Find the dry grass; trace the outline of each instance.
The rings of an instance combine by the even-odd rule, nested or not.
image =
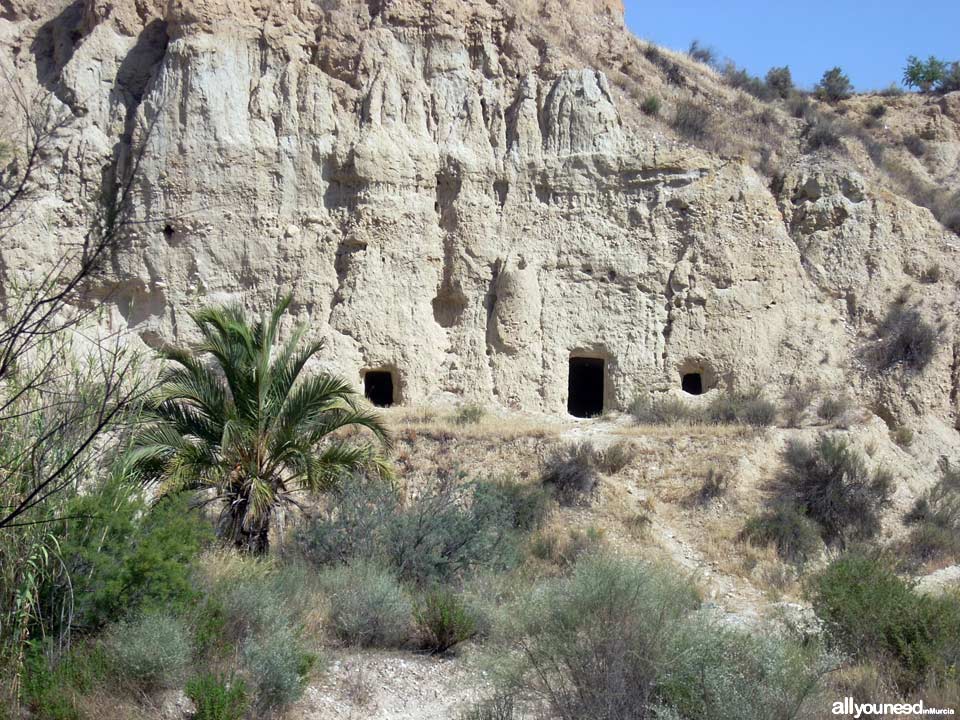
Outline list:
[[[525,437],[534,438],[548,438],[558,436],[565,426],[559,421],[538,417],[514,415],[504,416],[489,412],[482,415],[476,422],[466,423],[458,421],[457,409],[442,410],[426,407],[416,407],[385,410],[382,414],[392,432],[399,437],[418,435],[441,437],[453,435],[461,439],[500,439],[511,440]]]

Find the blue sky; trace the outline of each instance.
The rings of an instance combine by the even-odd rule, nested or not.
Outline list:
[[[949,60],[960,60],[960,0],[904,1],[809,0],[805,2],[777,0],[724,3],[695,0],[645,2],[641,0],[625,0],[627,25],[636,35],[673,49],[686,50],[694,38],[714,48],[721,59],[728,57],[754,74],[763,76],[771,66],[789,65],[796,84],[809,88],[817,82],[825,69],[838,65],[847,73],[858,90],[878,89],[900,80],[907,55],[926,57],[931,54]]]

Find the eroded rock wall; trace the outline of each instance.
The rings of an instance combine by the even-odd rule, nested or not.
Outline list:
[[[566,410],[568,361],[572,354],[606,359],[605,408],[624,408],[639,391],[679,388],[680,373],[701,370],[710,382],[734,388],[760,385],[775,395],[790,382],[810,377],[885,402],[893,414],[928,414],[952,424],[957,403],[952,315],[956,308],[956,244],[926,210],[876,189],[850,168],[800,164],[770,183],[739,158],[720,158],[668,140],[657,130],[625,121],[619,95],[601,68],[585,67],[537,34],[537,19],[562,14],[586,33],[625,33],[616,2],[579,3],[395,2],[88,2],[31,11],[12,5],[0,27],[3,51],[25,84],[49,89],[75,120],[59,140],[44,194],[2,253],[5,274],[26,273],[82,231],[84,213],[98,179],[142,143],[133,238],[116,253],[104,289],[117,325],[131,328],[150,344],[192,337],[187,310],[209,302],[234,301],[263,310],[282,292],[294,293],[293,315],[327,340],[323,362],[359,385],[365,369],[394,370],[403,403],[462,398],[551,413]],[[943,268],[943,281],[919,287],[912,299],[944,327],[944,343],[923,375],[890,379],[866,372],[863,353],[895,292],[935,262]]]

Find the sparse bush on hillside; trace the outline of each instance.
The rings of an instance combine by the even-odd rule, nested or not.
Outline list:
[[[926,268],[921,274],[919,279],[921,283],[928,284],[935,284],[941,281],[942,275],[942,270],[939,263],[934,263]]]
[[[853,92],[853,87],[848,76],[846,76],[838,66],[826,71],[825,71],[820,81],[815,88],[815,92],[818,97],[827,101],[833,103],[849,98]]]
[[[637,456],[637,448],[632,442],[621,440],[611,444],[596,453],[596,464],[605,474],[613,475],[618,473],[633,463]]]
[[[798,511],[793,505],[782,503],[772,509],[748,519],[740,535],[741,539],[755,546],[761,547],[773,545],[781,559],[801,565],[819,556],[824,548],[820,535],[820,529],[815,522]]]
[[[328,569],[321,575],[321,583],[329,597],[330,605],[329,622],[336,637],[347,644],[363,647],[400,647],[408,641],[412,625],[412,605],[403,588],[392,572],[368,562],[358,561],[351,565]]]
[[[716,54],[714,50],[707,46],[703,45],[696,39],[691,42],[688,51],[688,55],[695,61],[711,66],[715,64],[716,60]]]
[[[546,705],[552,717],[606,720],[649,720],[666,717],[712,720],[752,720],[798,717],[817,690],[819,676],[825,669],[816,648],[804,650],[787,638],[765,638],[724,628],[694,613],[700,604],[693,589],[675,574],[652,566],[596,554],[580,560],[571,576],[555,580],[523,599],[503,632],[523,650],[512,677],[512,688]]]
[[[790,97],[794,90],[794,86],[791,73],[789,66],[773,67],[768,70],[765,79],[766,84],[771,91],[778,97],[782,99],[786,99]]]
[[[627,410],[638,424],[660,425],[693,424],[705,422],[702,409],[693,407],[679,399],[671,396],[660,398],[652,398],[647,393],[642,393],[635,398]]]
[[[684,99],[677,103],[672,123],[672,127],[683,137],[694,142],[706,139],[712,131],[713,117],[709,108],[699,101]]]
[[[841,138],[841,132],[837,122],[822,116],[817,116],[806,128],[805,134],[808,150],[813,151],[820,149],[839,147]]]
[[[820,419],[829,423],[836,423],[841,422],[844,418],[852,409],[853,403],[849,396],[841,392],[836,394],[829,395],[823,398],[817,407],[817,414]]]
[[[378,562],[394,569],[402,579],[421,584],[462,576],[481,564],[500,569],[515,561],[515,532],[528,530],[540,522],[547,512],[548,498],[541,489],[504,480],[493,482],[470,482],[449,471],[432,480],[415,496],[402,503],[397,489],[387,482],[359,477],[346,479],[332,502],[302,526],[295,537],[303,557],[316,566],[354,562],[359,559]]]
[[[541,475],[542,484],[553,489],[554,496],[561,505],[566,506],[590,504],[599,484],[599,478],[596,465],[596,451],[590,442],[581,442],[556,449],[547,457]]]
[[[795,118],[811,121],[813,113],[813,106],[808,97],[804,93],[794,92],[789,97],[786,104],[788,112]]]
[[[454,417],[455,424],[462,425],[476,424],[480,422],[486,414],[486,409],[481,405],[477,403],[469,403],[460,407],[457,411]]]
[[[842,651],[859,660],[870,659],[896,663],[895,678],[902,689],[909,690],[923,681],[931,671],[945,671],[956,661],[960,647],[960,599],[954,594],[935,596],[919,594],[893,571],[892,564],[876,553],[854,552],[835,560],[811,582],[810,593],[815,612],[824,623],[831,639]]]
[[[914,559],[923,562],[931,560],[948,559],[955,560],[960,558],[960,469],[952,465],[946,458],[942,458],[939,464],[941,476],[936,484],[916,500],[910,511],[905,515],[904,522],[912,528],[907,545],[908,551]]]
[[[730,475],[711,466],[708,470],[699,489],[693,495],[693,502],[696,504],[705,504],[726,494],[730,485]]]
[[[417,607],[415,615],[420,632],[420,643],[422,648],[436,654],[446,653],[457,645],[475,636],[478,630],[478,621],[472,610],[462,597],[448,588],[436,588],[426,593]]]
[[[809,380],[801,382],[796,378],[792,378],[791,383],[783,393],[782,400],[781,413],[784,427],[793,428],[798,428],[802,426],[806,418],[807,411],[820,393],[821,388],[818,382]]]
[[[530,552],[533,557],[543,561],[549,562],[562,568],[567,568],[571,566],[581,557],[595,551],[605,543],[605,535],[602,529],[591,526],[584,531],[576,528],[571,528],[565,532],[560,531],[554,527],[543,529],[532,537],[530,543]]]
[[[735,63],[728,61],[723,68],[722,73],[725,81],[732,87],[743,91],[762,101],[766,101],[772,99],[775,94],[762,79],[751,74],[746,70],[742,68],[738,68]]]
[[[711,400],[707,408],[707,417],[710,422],[721,424],[743,424],[758,427],[770,426],[776,421],[777,411],[775,404],[763,397],[758,387],[747,391],[732,391],[716,394]]]
[[[926,143],[922,138],[915,134],[911,134],[904,137],[903,143],[910,153],[919,159],[926,154],[927,148]]]
[[[842,545],[851,540],[870,539],[880,530],[880,511],[890,503],[893,487],[892,475],[885,470],[869,471],[862,456],[843,438],[823,433],[812,444],[798,439],[789,441],[783,453],[784,466],[778,477],[783,501],[790,503],[820,526],[824,540],[828,543],[838,543]]]
[[[516,702],[513,693],[507,692],[499,692],[488,698],[478,701],[465,710],[458,716],[458,720],[514,720],[519,717],[516,713]]]
[[[906,306],[906,302],[897,302],[892,307],[878,329],[879,339],[876,346],[874,356],[879,370],[887,370],[900,366],[914,372],[922,371],[932,360],[940,340],[940,333],[937,328],[925,320],[917,309]]]
[[[661,102],[658,96],[652,95],[648,95],[642,102],[640,108],[643,113],[649,116],[658,116],[661,108]]]
[[[894,82],[877,92],[883,97],[899,97],[905,94],[905,92],[901,86]]]
[[[638,395],[627,410],[638,424],[664,425],[687,424],[741,424],[759,427],[772,425],[778,416],[775,404],[763,397],[758,388],[755,390],[714,392],[709,402],[705,406],[686,402],[681,399],[670,396],[659,398],[652,398],[646,394]]]
[[[646,59],[658,68],[664,75],[667,83],[679,87],[686,85],[686,79],[683,70],[677,63],[670,59],[653,43],[649,43],[644,49],[643,53]]]
[[[944,74],[944,76],[937,88],[938,92],[945,93],[960,91],[960,61],[955,61],[950,63]]]
[[[256,693],[256,705],[262,711],[279,710],[298,699],[302,693],[308,673],[316,660],[316,656],[304,649],[298,631],[286,624],[272,626],[270,631],[248,639],[243,648],[243,661],[248,674],[252,677]]]
[[[885,116],[887,111],[887,107],[881,102],[877,102],[869,106],[868,111],[869,116],[875,119],[879,119]]]
[[[164,611],[148,611],[138,618],[121,621],[109,627],[104,637],[104,644],[115,674],[139,689],[146,690],[174,687],[179,684],[191,662],[192,650],[188,631],[181,619]]]

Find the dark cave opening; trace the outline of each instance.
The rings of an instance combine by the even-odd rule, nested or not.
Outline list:
[[[579,357],[570,357],[569,362],[568,389],[568,412],[575,417],[588,418],[602,414],[604,407],[604,387],[605,361],[601,358]]]
[[[364,396],[374,405],[380,407],[391,407],[394,403],[394,381],[392,372],[380,370],[375,371],[371,370],[366,372],[363,377],[364,383]]]
[[[686,393],[693,395],[701,395],[703,392],[703,383],[702,374],[698,372],[691,372],[682,375],[681,382],[681,389]]]

